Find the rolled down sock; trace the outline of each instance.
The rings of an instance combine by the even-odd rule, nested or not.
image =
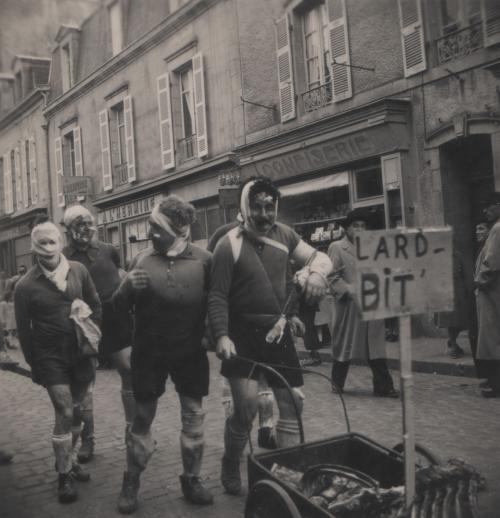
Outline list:
[[[205,414],[201,409],[197,412],[181,412],[182,428],[180,437],[181,449],[181,453],[184,470],[184,474],[199,476],[200,472],[204,446],[204,433],[203,426]]]
[[[259,427],[267,427],[272,428],[274,424],[273,421],[273,408],[274,398],[272,390],[263,390],[258,392],[258,405],[259,423]]]
[[[278,448],[283,448],[300,444],[300,437],[299,426],[297,420],[293,419],[285,419],[279,418],[276,425],[276,439]]]
[[[66,474],[70,472],[72,467],[72,453],[73,447],[72,432],[60,435],[53,434],[52,441],[56,462],[56,468],[58,473],[62,474]]]
[[[140,473],[145,469],[150,458],[154,452],[156,447],[156,441],[153,439],[151,431],[150,431],[143,435],[137,434],[130,431],[126,437],[128,472]]]

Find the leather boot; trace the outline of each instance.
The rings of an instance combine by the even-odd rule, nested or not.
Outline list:
[[[73,478],[70,473],[59,473],[58,478],[58,499],[60,503],[70,503],[74,502],[77,498],[77,492],[75,487]]]
[[[131,514],[137,509],[138,505],[137,497],[140,485],[140,474],[124,471],[122,486],[118,501],[118,511],[122,514]]]
[[[213,503],[213,496],[209,490],[202,485],[200,477],[193,475],[181,475],[180,478],[181,486],[184,497],[190,502],[199,505],[207,505]]]

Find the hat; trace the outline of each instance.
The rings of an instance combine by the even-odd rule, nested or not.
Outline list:
[[[482,199],[481,204],[485,207],[487,207],[493,205],[500,205],[500,192],[491,192]]]
[[[344,228],[348,228],[353,222],[358,221],[362,221],[368,226],[372,220],[372,216],[369,211],[365,208],[357,208],[348,212],[345,219],[342,224]]]

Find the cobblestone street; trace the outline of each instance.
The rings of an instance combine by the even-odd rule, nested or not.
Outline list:
[[[93,478],[88,484],[79,484],[79,500],[74,504],[62,507],[56,500],[56,476],[50,439],[53,422],[52,409],[45,391],[31,383],[28,379],[13,373],[1,371],[0,375],[1,399],[0,445],[13,451],[15,455],[12,465],[0,467],[0,517],[5,518],[44,518],[61,516],[86,518],[119,516],[115,508],[125,462],[123,419],[120,400],[118,375],[112,371],[99,371],[95,388],[96,456],[88,466]],[[500,504],[500,444],[498,440],[500,407],[500,399],[486,400],[481,398],[474,379],[415,373],[417,440],[441,457],[460,456],[474,465],[487,478],[488,488],[479,497],[482,518],[497,518]],[[232,497],[224,494],[219,482],[219,463],[222,452],[223,409],[220,403],[221,385],[217,360],[211,355],[212,376],[211,393],[206,402],[206,446],[203,475],[215,495],[215,505],[199,508],[188,505],[182,498],[178,478],[180,470],[179,435],[180,424],[178,403],[172,385],[168,384],[166,395],[161,399],[153,429],[157,443],[157,450],[141,479],[140,506],[135,517],[175,517],[202,516],[206,518],[243,516],[244,497]],[[371,395],[370,373],[366,367],[352,367],[347,383],[345,397],[353,431],[362,433],[387,446],[392,446],[401,440],[401,405],[399,400],[374,399]],[[337,435],[345,431],[341,407],[324,380],[316,376],[306,376],[305,432],[307,440]],[[327,375],[330,364],[324,364],[318,369]]]

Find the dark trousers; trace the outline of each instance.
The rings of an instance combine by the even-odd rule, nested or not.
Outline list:
[[[322,346],[319,340],[314,323],[315,317],[317,310],[317,305],[311,306],[307,305],[306,303],[301,301],[300,306],[300,311],[299,315],[305,326],[304,347],[309,351],[315,351],[321,348]]]
[[[368,364],[372,371],[373,381],[373,391],[376,393],[386,393],[394,389],[393,381],[390,373],[388,369],[386,360],[383,358],[381,359],[368,359]],[[331,373],[333,382],[341,389],[343,389],[348,372],[350,363],[349,361],[339,361],[333,360],[332,369]]]
[[[479,379],[488,378],[488,361],[486,360],[477,359],[478,328],[477,308],[474,298],[472,302],[472,307],[470,320],[469,333],[469,337],[470,345],[476,372],[476,375]]]
[[[482,368],[484,376],[487,380],[490,387],[496,392],[500,394],[500,360],[481,360],[482,364]]]

